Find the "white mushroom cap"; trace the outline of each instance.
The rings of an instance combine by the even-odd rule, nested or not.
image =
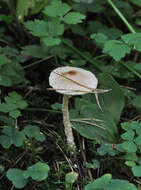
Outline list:
[[[94,74],[92,72],[85,70],[81,68],[73,67],[69,66],[65,66],[63,67],[59,67],[55,69],[50,73],[49,80],[49,84],[58,92],[62,94],[73,95],[81,95],[92,92],[92,90],[97,88],[98,81]],[[87,87],[89,88],[86,88]]]

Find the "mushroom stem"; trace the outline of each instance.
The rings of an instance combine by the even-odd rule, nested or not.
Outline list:
[[[70,120],[69,115],[68,105],[70,96],[68,95],[64,95],[63,98],[62,110],[63,114],[63,121],[65,129],[65,133],[67,140],[68,147],[72,154],[75,154],[76,149],[76,145],[75,144],[73,135],[72,130],[71,124]]]

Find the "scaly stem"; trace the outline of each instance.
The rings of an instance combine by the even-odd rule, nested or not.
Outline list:
[[[72,130],[72,129],[70,121],[69,116],[68,104],[70,96],[66,95],[64,95],[63,98],[62,110],[63,114],[63,121],[65,129],[65,133],[67,140],[68,147],[71,154],[75,154],[76,149],[76,145],[75,144],[73,135]]]
[[[119,10],[112,1],[113,0],[108,0],[108,2],[119,16],[124,23],[127,27],[131,33],[136,33],[136,32],[129,22],[127,20]]]

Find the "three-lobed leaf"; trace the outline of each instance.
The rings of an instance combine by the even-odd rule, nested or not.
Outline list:
[[[17,109],[17,105],[14,103],[10,102],[8,103],[1,103],[0,106],[0,112],[2,112],[7,113]]]
[[[98,149],[97,147],[97,152],[100,153],[98,154],[102,156],[108,154],[111,156],[115,156],[116,153],[112,146],[112,144],[102,143],[100,147]]]
[[[24,132],[26,136],[27,134],[27,137],[31,138],[35,138],[36,140],[41,141],[41,142],[45,140],[45,137],[43,133],[41,132],[40,131],[39,127],[38,126],[28,125],[26,127],[25,125]]]
[[[121,145],[124,150],[128,152],[136,152],[137,151],[137,147],[134,142],[130,141],[126,141],[121,144]]]
[[[27,184],[28,180],[29,176],[30,177],[34,180],[39,181],[45,180],[48,176],[48,174],[50,170],[49,166],[46,164],[41,162],[37,162],[37,163],[27,168],[27,170],[21,170],[16,168],[12,168],[8,170],[6,175],[7,177],[12,183],[16,188],[22,188]]]
[[[17,61],[11,61],[10,64],[5,64],[1,67],[0,74],[0,85],[5,86],[12,86],[12,85],[21,83],[25,82],[25,78],[24,76],[25,74],[23,68],[20,64],[21,63],[17,63],[20,62],[19,60]]]
[[[21,100],[22,100],[22,96],[16,92],[14,91],[7,94],[9,95],[4,98],[7,103],[13,101],[11,102],[15,102]]]
[[[11,126],[5,126],[3,130],[2,129],[2,133],[5,135],[1,135],[0,138],[0,143],[4,148],[8,148],[13,144],[17,147],[18,147],[22,146],[25,136],[23,132],[18,130],[18,129]]]
[[[108,41],[104,44],[103,53],[109,54],[111,56],[117,61],[120,61],[126,54],[130,53],[131,49],[131,47],[127,44],[123,42],[116,40],[111,40],[109,41]]]
[[[0,111],[5,113],[9,113],[10,116],[15,119],[19,117],[20,115],[21,117],[21,112],[17,109],[23,109],[27,107],[27,104],[25,100],[22,100],[22,96],[14,91],[12,92],[11,92],[3,99],[5,99],[5,103],[1,103],[0,106]]]
[[[46,21],[42,20],[35,19],[34,21],[28,21],[25,23],[24,24],[25,28],[29,30],[31,34],[35,36],[40,37],[44,36],[48,34],[48,23]]]
[[[71,12],[67,14],[61,19],[67,24],[74,24],[81,23],[84,18],[85,20],[85,15],[82,14],[78,12]]]
[[[44,11],[43,11],[45,15],[49,16],[50,17],[55,17],[60,16],[60,17],[64,16],[67,12],[71,10],[71,8],[68,4],[64,3],[61,3],[63,2],[57,0],[53,0],[50,5],[47,5]]]
[[[17,188],[23,188],[27,183],[27,179],[24,177],[23,172],[23,171],[19,169],[13,168],[14,169],[10,169],[8,170],[6,175],[9,180],[12,181],[13,185]]]
[[[9,114],[12,118],[17,119],[20,115],[21,117],[21,112],[18,110],[13,110],[9,112]]]
[[[127,140],[133,140],[134,136],[135,136],[135,132],[133,130],[129,130],[121,135],[122,139]]]
[[[40,181],[45,180],[48,176],[49,171],[50,169],[48,165],[44,163],[40,162],[37,163],[27,168],[27,173],[28,171],[29,176],[31,176],[33,180]]]
[[[140,130],[141,125],[140,122],[134,121],[130,122],[125,122],[121,123],[121,127],[126,131],[131,130],[136,130],[137,134],[139,132],[137,131],[141,131]]]

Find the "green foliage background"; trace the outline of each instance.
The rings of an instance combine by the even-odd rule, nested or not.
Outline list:
[[[141,148],[141,126],[140,122],[141,108],[141,89],[140,85],[141,75],[141,27],[141,0],[40,0],[42,1],[34,0],[1,0],[0,9],[0,94],[1,98],[0,105],[0,144],[1,148],[0,155],[0,177],[1,181],[0,188],[4,190],[10,189],[51,190],[57,189],[76,190],[80,189],[91,190],[114,190],[139,190],[141,181],[141,162],[140,158]],[[57,67],[68,66],[81,67],[94,73],[98,79],[98,88],[103,89],[113,89],[109,92],[98,95],[103,112],[99,108],[93,94],[89,94],[82,96],[71,98],[70,107],[70,115],[75,141],[77,145],[77,154],[71,158],[68,149],[62,119],[61,105],[62,97],[55,92],[46,90],[49,86],[48,79],[50,72]]]

